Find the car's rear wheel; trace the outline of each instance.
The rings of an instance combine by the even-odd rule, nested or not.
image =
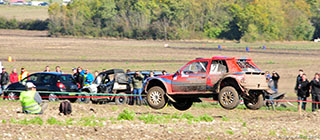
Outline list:
[[[118,105],[127,104],[128,97],[122,96],[118,96],[116,97],[115,98],[115,104]],[[121,94],[126,94],[124,93],[118,93]]]
[[[50,102],[54,102],[59,101],[59,99],[57,95],[53,93],[50,93],[48,96],[49,103]]]
[[[164,108],[168,100],[163,89],[161,87],[157,86],[156,86],[154,87],[153,87],[148,90],[147,97],[147,101],[150,107],[154,109],[160,109]]]
[[[192,101],[188,99],[183,99],[185,100],[179,99],[181,100],[176,100],[176,102],[172,102],[172,105],[177,109],[181,111],[184,111],[188,109],[192,106],[193,102]]]
[[[87,94],[90,92],[84,91],[80,93],[84,93],[80,95],[81,97],[77,98],[76,102],[79,103],[87,103],[85,104],[90,103],[90,95]],[[87,97],[82,97],[84,96],[85,96]]]
[[[245,99],[244,97],[244,103],[247,108],[252,110],[256,110],[262,107],[264,103],[263,96],[263,94],[261,93],[250,93],[250,99]]]
[[[222,89],[219,94],[218,97],[219,102],[220,104],[223,108],[231,110],[232,109],[236,108],[240,102],[238,93],[234,87],[230,86],[227,86],[223,88]]]

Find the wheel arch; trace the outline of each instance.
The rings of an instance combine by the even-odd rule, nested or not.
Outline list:
[[[162,80],[158,79],[153,79],[149,80],[146,86],[144,91],[146,92],[151,88],[155,86],[158,86],[161,87],[164,91],[166,94],[168,91],[167,87]]]
[[[223,79],[219,82],[218,89],[217,87],[216,92],[219,93],[222,89],[223,88],[227,86],[231,86],[235,88],[239,94],[239,95],[243,95],[241,94],[245,91],[243,89],[239,84],[239,83],[235,78],[231,77],[227,77]]]

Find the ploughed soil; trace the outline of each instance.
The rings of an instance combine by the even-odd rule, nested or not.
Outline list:
[[[261,110],[250,110],[242,109],[226,110],[219,107],[208,107],[194,106],[186,111],[178,111],[170,105],[161,110],[155,110],[145,106],[114,105],[108,104],[99,105],[93,104],[80,104],[76,103],[72,104],[73,112],[69,116],[59,115],[59,102],[50,102],[48,107],[44,114],[40,115],[35,115],[16,113],[21,110],[20,102],[11,101],[0,101],[0,139],[94,139],[92,140],[101,139],[304,139],[308,138],[313,139],[320,139],[320,112],[302,112],[301,114],[297,112]],[[170,119],[162,122],[155,119],[150,122],[146,122],[137,118],[146,114],[157,116],[180,115],[187,114],[195,117],[207,115],[214,119],[211,121],[192,121],[185,119]],[[134,116],[133,120],[118,120],[119,115],[125,110],[134,111]],[[57,122],[63,122],[61,124],[48,121],[53,118]],[[37,121],[32,121],[36,118],[42,120],[42,124]]]

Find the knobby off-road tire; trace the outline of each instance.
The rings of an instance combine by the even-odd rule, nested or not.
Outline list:
[[[188,99],[183,99],[185,100],[182,99],[178,99],[180,100],[176,100],[176,102],[172,102],[172,105],[177,109],[181,111],[184,111],[188,109],[192,106],[193,102],[192,101]]]
[[[255,94],[253,99],[251,100],[244,99],[244,103],[247,108],[252,110],[256,110],[262,107],[264,103],[263,96],[263,94],[261,93],[257,93],[259,94]]]
[[[90,103],[90,97],[86,97],[88,98],[77,98],[76,102],[79,103],[84,103],[86,104]],[[80,96],[88,96],[90,95],[84,94],[80,94]],[[88,93],[90,92],[82,91],[84,92],[80,92],[83,93]]]
[[[115,97],[115,104],[118,105],[127,104],[128,98],[129,97],[122,96],[120,97]],[[124,93],[117,93],[120,94],[126,94]]]
[[[239,95],[235,88],[231,86],[227,86],[223,88],[220,92],[218,96],[218,99],[221,106],[226,109],[230,110],[236,108],[240,102],[239,97]]]
[[[165,92],[161,87],[157,86],[156,86],[154,87],[153,87],[148,90],[147,97],[147,101],[150,107],[154,109],[160,109],[164,108],[168,100],[166,96],[165,97]]]

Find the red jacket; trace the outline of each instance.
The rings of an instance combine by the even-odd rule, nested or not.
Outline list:
[[[19,75],[16,73],[11,73],[9,77],[10,81],[10,83],[15,83],[19,81]]]

